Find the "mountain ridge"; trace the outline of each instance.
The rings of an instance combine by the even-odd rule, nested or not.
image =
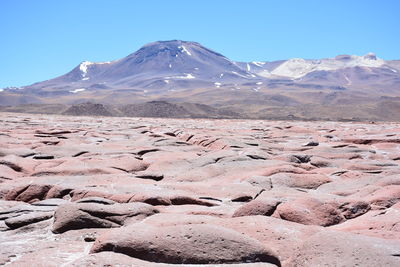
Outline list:
[[[192,87],[196,88],[210,86],[220,87],[224,84],[233,85],[255,80],[259,83],[276,79],[288,79],[294,82],[300,82],[304,77],[312,83],[323,81],[313,79],[315,73],[327,71],[338,71],[343,69],[364,67],[369,68],[382,68],[394,75],[400,77],[400,65],[395,61],[385,61],[379,58],[374,53],[369,53],[363,56],[347,55],[339,55],[334,58],[312,59],[295,58],[269,62],[256,61],[250,62],[239,62],[233,61],[219,53],[207,48],[196,42],[176,40],[169,41],[159,41],[146,44],[136,51],[123,58],[111,61],[101,62],[83,61],[69,72],[58,77],[18,88],[18,90],[31,90],[35,92],[52,87],[57,90],[71,89],[63,92],[74,94],[88,90],[95,89],[99,90],[106,89],[136,88],[149,89],[179,87],[177,88]],[[4,88],[3,91],[17,91],[13,88]],[[346,76],[347,85],[351,85],[350,77]]]
[[[317,59],[294,59],[265,62],[256,61],[248,62],[233,61],[219,53],[205,47],[198,43],[178,40],[151,42],[125,57],[114,61],[98,62],[83,61],[69,72],[58,77],[19,88],[5,88],[0,94],[0,105],[17,105],[33,103],[74,105],[86,102],[121,105],[136,104],[162,100],[172,103],[191,103],[204,104],[217,108],[239,110],[247,114],[259,114],[255,117],[282,117],[279,113],[301,117],[310,117],[308,111],[311,106],[320,108],[314,110],[330,110],[339,106],[355,117],[387,118],[382,105],[381,97],[388,97],[395,100],[392,106],[397,107],[397,99],[400,95],[400,60],[385,61],[371,52],[363,56],[347,55],[339,55],[333,58]],[[372,109],[382,113],[373,115]]]

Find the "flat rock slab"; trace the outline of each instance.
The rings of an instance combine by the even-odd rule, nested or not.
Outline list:
[[[0,220],[5,220],[16,217],[26,214],[37,213],[43,213],[53,212],[56,208],[56,206],[37,206],[26,204],[18,204],[20,205],[16,205],[13,207],[1,210],[0,213]]]
[[[394,239],[400,240],[400,209],[391,208],[384,210],[374,210],[353,219],[337,225],[330,227],[332,229],[348,232],[360,234],[368,236],[384,238],[385,239]]]
[[[32,212],[34,213],[25,214],[10,218],[5,220],[5,223],[9,228],[14,229],[19,228],[23,226],[38,222],[49,219],[53,217],[53,212]]]
[[[32,205],[37,206],[58,206],[63,204],[67,204],[68,202],[69,201],[59,198],[49,198],[51,199],[47,199],[31,203]]]
[[[322,231],[312,236],[304,242],[302,246],[298,250],[297,254],[293,255],[293,259],[288,266],[336,266],[363,266],[367,267],[382,266],[400,266],[400,241],[395,241],[369,237],[347,233],[343,233],[332,231]]]

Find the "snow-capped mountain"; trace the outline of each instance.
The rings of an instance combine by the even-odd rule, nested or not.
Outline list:
[[[362,56],[341,55],[334,58],[330,58],[317,60],[309,60],[298,58],[294,58],[283,62],[275,68],[271,70],[263,70],[258,74],[265,77],[271,77],[272,75],[279,76],[289,77],[295,79],[300,78],[312,72],[317,71],[334,71],[340,69],[350,68],[355,67],[366,67],[377,68],[381,67],[385,65],[385,61],[376,57],[376,55],[370,52],[368,55]]]
[[[399,95],[400,87],[400,61],[386,61],[371,53],[363,56],[343,55],[332,58],[307,60],[299,58],[268,62],[236,62],[195,42],[173,40],[150,43],[124,58],[108,62],[94,62],[84,61],[68,73],[59,77],[27,86],[15,88],[5,88],[0,91],[0,105],[36,102],[60,102],[72,103],[90,100],[102,102],[138,102],[159,99],[170,99],[188,101],[192,98],[200,102],[231,103],[241,101],[247,104],[264,101],[260,95],[267,95],[275,92],[287,94],[288,90],[295,90],[288,96],[282,97],[273,96],[271,101],[291,105],[298,104],[298,100],[287,99],[296,94],[312,94],[318,90],[322,90],[327,93],[339,91],[384,94]],[[245,94],[246,99],[242,99]]]
[[[390,88],[397,90],[400,86],[400,65],[398,61],[386,61],[379,58],[373,53],[369,53],[363,56],[351,55],[340,55],[334,58],[329,58],[313,60],[309,60],[300,58],[295,58],[283,61],[241,63],[241,66],[257,75],[265,78],[269,80],[278,79],[289,79],[292,84],[313,86],[317,84],[316,88],[323,86],[331,86],[343,89],[349,89]]]
[[[253,73],[242,69],[236,62],[232,61],[220,54],[204,47],[197,43],[174,40],[150,43],[124,58],[110,62],[93,62],[85,61],[81,63],[70,72],[57,78],[24,87],[31,92],[54,94],[56,90],[60,94],[74,94],[92,90],[117,89],[142,89],[149,93],[156,93],[163,90],[172,90],[205,87],[218,87],[223,84],[241,83],[247,81],[261,79]]]

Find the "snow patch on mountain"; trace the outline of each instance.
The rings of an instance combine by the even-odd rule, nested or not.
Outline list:
[[[75,89],[68,92],[73,93],[75,94],[79,92],[85,91],[87,89],[83,88],[77,88],[79,89]]]
[[[172,78],[179,79],[195,79],[196,77],[189,73],[190,74],[184,73],[185,76],[178,76],[164,77],[167,79],[174,79]]]
[[[240,74],[239,73],[235,71],[231,71],[231,73],[236,75],[237,76],[245,78],[249,78],[245,76]]]
[[[354,55],[350,56],[341,56],[336,58],[332,58],[317,60],[308,60],[300,58],[296,58],[290,59],[284,62],[272,71],[271,72],[272,75],[289,77],[292,78],[299,78],[304,76],[311,72],[316,71],[331,71],[345,68],[356,67],[373,67],[375,68],[383,66],[386,62],[384,60],[376,57],[374,53],[370,53],[364,56],[358,56]],[[266,77],[261,72],[259,75]]]
[[[85,61],[83,62],[79,65],[79,69],[80,69],[82,73],[82,77],[85,77],[87,73],[88,69],[89,66],[95,63],[87,61]]]
[[[255,61],[251,62],[251,63],[259,67],[263,67],[263,65],[267,64],[264,62],[260,62]]]
[[[186,48],[186,47],[182,45],[183,46],[178,46],[178,47],[181,51],[182,52],[183,52],[190,56],[192,55]]]
[[[345,78],[347,82],[347,85],[351,85],[352,83],[350,79],[349,79],[347,75],[345,75]]]
[[[79,66],[79,68],[81,72],[82,78],[85,78],[87,74],[89,66],[93,65],[110,64],[111,62],[112,61],[102,62],[96,62],[98,63],[87,61],[83,61]]]

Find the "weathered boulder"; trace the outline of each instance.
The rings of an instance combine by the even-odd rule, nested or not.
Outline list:
[[[72,203],[60,206],[56,211],[54,215],[54,222],[52,230],[55,233],[62,233],[69,230],[88,228],[104,228],[119,227],[123,225],[141,220],[158,212],[159,211],[150,205],[143,203],[126,203],[122,204],[106,205],[94,203]]]
[[[8,200],[12,200],[28,202],[37,202],[37,201],[45,199],[45,196],[52,186],[51,185],[33,184],[29,184],[29,185],[17,187],[6,194],[5,199]]]
[[[96,241],[91,250],[92,253],[104,251],[112,251],[122,253],[137,258],[153,262],[157,262],[181,264],[195,264],[230,263],[253,262],[267,262],[280,266],[280,262],[275,253],[264,247],[264,245],[254,239],[229,229],[220,226],[199,224],[174,226],[157,227],[141,223],[118,229],[99,237]]]
[[[327,226],[337,224],[345,220],[345,219],[338,209],[333,204],[324,202],[314,198],[298,198],[297,200],[290,201],[283,203],[277,207],[277,212],[282,219],[299,223],[307,225],[314,225]]]
[[[259,215],[270,216],[273,214],[277,207],[281,202],[275,199],[266,200],[260,199],[261,200],[255,199],[243,205],[234,212],[233,217],[250,216]]]

